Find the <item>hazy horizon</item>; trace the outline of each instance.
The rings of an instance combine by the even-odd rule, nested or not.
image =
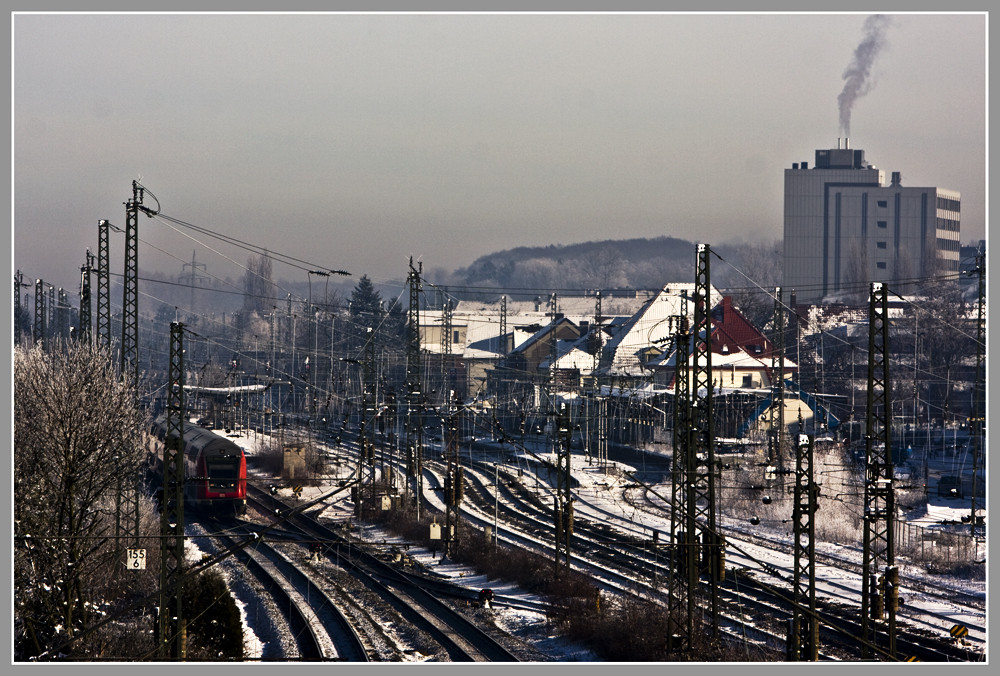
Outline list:
[[[303,261],[303,268],[275,266],[274,276],[306,281],[305,268],[345,270],[378,282],[404,278],[411,255],[428,269],[456,270],[489,253],[517,247],[667,236],[708,243],[781,239],[783,170],[847,139],[881,170],[901,172],[904,185],[937,186],[962,193],[962,244],[986,238],[986,15],[982,13],[893,14],[877,21],[865,13],[725,14],[18,14],[13,15],[12,268],[76,294],[87,248],[96,253],[98,220],[125,227],[124,205],[137,178],[148,190],[145,203],[169,217]],[[240,277],[248,253],[167,221],[139,217],[140,270],[177,274],[193,254],[219,277]],[[112,234],[111,266],[120,271],[124,238]]]

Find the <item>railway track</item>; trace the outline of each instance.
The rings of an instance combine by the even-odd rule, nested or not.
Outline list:
[[[205,537],[215,542],[214,551],[234,551],[234,557],[254,579],[255,593],[267,595],[270,599],[269,608],[279,616],[269,621],[279,623],[275,635],[292,637],[284,642],[274,659],[308,661],[336,661],[369,662],[369,650],[350,622],[326,592],[314,582],[309,572],[263,539],[254,538],[252,546],[245,546],[248,533],[239,522],[221,521],[227,527],[222,531],[206,532]]]
[[[614,521],[604,508],[592,505],[586,509],[580,504],[573,547],[586,555],[576,555],[577,565],[590,564],[607,571],[621,571],[618,576],[631,574],[628,579],[636,581],[635,571],[646,571],[643,584],[651,589],[656,589],[656,581],[669,579],[668,554],[655,554],[656,547],[646,534],[650,529],[643,526],[638,534],[620,526],[613,528],[608,524]],[[730,618],[745,617],[751,609],[756,624],[764,612],[775,618],[778,628],[791,616],[790,591],[757,579],[755,574],[734,570],[720,590],[722,604],[729,607]],[[928,661],[979,661],[983,656],[968,647],[945,640],[919,627],[897,627],[897,654]],[[529,491],[516,492],[500,486],[500,499],[504,507],[504,521],[535,537],[543,538],[552,521],[551,509]],[[838,656],[857,649],[858,624],[856,598],[823,602],[821,610],[826,630],[820,636],[825,645],[835,645]],[[477,476],[472,462],[466,476],[472,482],[466,494],[479,503],[478,510],[482,515],[489,507],[499,508],[496,495],[487,487],[491,482],[484,472]],[[876,645],[887,645],[885,638],[876,635]],[[774,638],[784,639],[780,634]]]
[[[902,632],[916,645],[933,651],[936,638],[956,623],[954,614],[946,614],[933,610],[936,606],[956,608],[963,606],[973,609],[986,609],[983,599],[957,589],[935,589],[921,580],[903,574],[900,579],[904,598],[910,592],[919,593],[920,603],[903,603],[897,612],[897,622],[902,622]],[[849,619],[854,616],[859,602],[857,585],[838,581],[834,578],[825,578],[817,591],[830,599],[831,611],[834,615]],[[967,660],[978,661],[976,652],[985,648],[985,626],[963,619],[963,623],[971,634],[963,640],[965,645],[959,644],[945,650],[945,656],[953,657],[964,654]],[[778,538],[755,534],[731,527],[722,527],[735,546],[738,541],[762,546],[777,552],[787,551],[789,544]],[[844,578],[856,578],[861,572],[860,564],[846,557],[817,552],[816,556],[817,566],[839,571]],[[669,508],[659,496],[651,495],[648,487],[626,489],[626,500],[629,491],[640,491],[645,511],[669,514]],[[789,583],[793,573],[790,554],[788,566],[773,566],[768,572],[777,581]],[[740,554],[734,552],[730,558],[735,564],[740,562]]]
[[[573,543],[573,566],[586,570],[615,593],[631,593],[663,602],[663,585],[671,576],[666,540],[652,543],[651,535],[655,528],[641,523],[648,508],[641,510],[638,522],[607,510],[580,497]],[[519,477],[505,467],[498,469],[494,463],[474,461],[471,456],[460,460],[467,469],[466,501],[462,506],[463,518],[483,528],[496,523],[499,527],[495,537],[506,544],[552,553],[552,510],[539,496],[545,486],[530,489],[523,483],[526,475]],[[790,615],[788,570],[762,570],[768,574],[777,573],[776,581],[764,579],[760,568],[731,554],[726,561],[731,573],[720,590],[720,624],[729,634],[775,646],[784,644],[785,623]],[[829,650],[828,659],[859,659],[857,599],[824,601],[820,610],[822,619],[821,645]],[[897,658],[911,657],[925,661],[982,661],[983,655],[967,645],[946,642],[931,633],[901,627],[897,633]],[[433,507],[436,489],[442,484],[440,464],[429,453],[425,465],[425,497]],[[884,637],[876,635],[876,646],[885,644]],[[488,451],[499,457],[495,448]]]
[[[296,506],[290,505],[260,489],[249,488],[248,499],[259,505],[262,510],[281,519],[284,529],[302,542],[322,543],[324,557],[331,560],[381,599],[403,618],[433,638],[441,647],[447,660],[457,662],[513,662],[520,661],[514,653],[458,610],[430,591],[417,579],[400,571],[397,567],[382,560],[337,530],[303,514]]]

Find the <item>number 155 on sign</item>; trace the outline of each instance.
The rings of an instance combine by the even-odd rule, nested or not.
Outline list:
[[[146,552],[145,548],[139,549],[128,548],[127,551],[127,568],[133,570],[145,570],[146,566]]]

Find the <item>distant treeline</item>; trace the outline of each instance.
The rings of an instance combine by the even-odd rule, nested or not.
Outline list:
[[[696,252],[696,243],[678,238],[664,237],[594,241],[582,243],[541,247],[518,247],[482,256],[467,267],[457,269],[439,282],[459,286],[491,287],[505,289],[534,288],[541,289],[657,289],[670,282],[694,281]],[[722,258],[739,259],[740,246],[722,244],[711,247]],[[721,270],[718,282],[713,276],[713,284],[732,278],[732,269]]]

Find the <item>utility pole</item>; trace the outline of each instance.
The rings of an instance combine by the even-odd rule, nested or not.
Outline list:
[[[110,350],[111,342],[111,324],[109,278],[109,222],[103,219],[98,222],[98,248],[96,329],[97,345]]]
[[[47,343],[50,347],[55,344],[54,338],[58,337],[58,319],[57,308],[56,291],[54,286],[48,284],[48,299],[47,303],[48,311],[48,315],[46,327],[46,339]]]
[[[507,296],[505,295],[501,297],[500,321],[499,338],[499,352],[502,357],[506,357],[508,353],[507,328]]]
[[[688,472],[693,478],[689,490],[687,509],[701,531],[702,562],[707,565],[711,599],[712,633],[716,640],[719,636],[718,616],[719,586],[723,576],[724,539],[716,527],[716,501],[715,482],[718,469],[715,458],[714,441],[714,409],[713,405],[710,249],[708,244],[698,244],[697,249],[696,280],[694,294],[694,332],[691,386],[691,423],[693,430],[693,440],[688,449]]]
[[[17,269],[14,279],[14,342],[15,346],[21,344],[22,334],[22,328],[20,319],[22,310],[21,296],[20,289],[29,285],[23,282],[23,275],[21,271]]]
[[[601,324],[603,320],[602,311],[602,298],[601,291],[597,289],[595,301],[594,332],[595,337],[593,365],[595,370],[601,365],[601,361],[603,350],[603,332],[601,328]]]
[[[452,299],[448,298],[443,301],[442,310],[441,362],[441,402],[447,406],[449,399],[449,394],[452,388],[450,362],[452,354],[453,308]]]
[[[316,311],[312,301],[311,282],[311,275],[326,277],[328,283],[330,272],[321,270],[311,270],[306,273],[309,285],[308,315],[313,323],[313,345],[311,353],[311,365],[309,371],[309,403],[310,425],[315,431],[316,399],[317,395],[316,374],[319,369],[318,348],[318,331],[321,314]],[[328,299],[324,293],[324,302]]]
[[[556,488],[554,500],[555,528],[555,554],[554,559],[555,577],[559,577],[564,566],[567,573],[571,566],[571,541],[573,530],[574,512],[571,491],[571,450],[572,428],[570,417],[565,404],[560,404],[559,412],[552,419],[557,439],[556,454]]]
[[[812,435],[800,434],[796,452],[793,516],[794,528],[794,605],[788,642],[788,661],[816,661],[818,657],[819,622],[817,618],[815,576],[815,523],[814,514],[818,507],[819,486],[814,483],[813,454],[814,439]],[[808,604],[808,612],[802,610],[803,604]]]
[[[896,656],[896,610],[898,595],[897,585],[888,583],[896,572],[894,560],[894,527],[895,508],[893,478],[891,419],[891,385],[889,377],[889,326],[887,289],[883,283],[876,282],[871,285],[869,309],[869,341],[864,508],[861,633],[863,641],[862,650],[864,656],[870,656],[869,643],[874,643],[878,633],[875,625],[886,621],[889,655]]]
[[[138,261],[138,214],[142,200],[143,190],[137,181],[132,181],[133,194],[132,199],[126,202],[126,222],[123,291],[121,374],[136,387],[138,383]]]
[[[985,352],[986,336],[985,307],[985,277],[986,273],[985,260],[985,253],[981,252],[976,256],[976,271],[978,275],[978,296],[976,346],[976,359],[975,382],[973,386],[973,399],[970,420],[970,431],[972,435],[972,448],[973,452],[972,465],[973,470],[970,513],[970,533],[972,538],[976,538],[977,526],[978,471],[982,452],[983,432],[985,428]]]
[[[784,395],[784,352],[785,314],[782,302],[782,293],[780,287],[775,287],[775,293],[773,319],[774,334],[775,338],[771,358],[771,390],[772,396],[770,420],[770,439],[772,456],[770,460],[776,460],[783,490],[784,450],[784,438],[785,434],[784,414],[785,410]]]
[[[671,541],[670,560],[672,575],[669,582],[668,613],[672,623],[676,612],[685,607],[686,622],[683,629],[686,648],[690,650],[693,646],[694,624],[698,581],[696,526],[694,518],[694,510],[689,501],[689,488],[694,484],[694,471],[689,465],[691,455],[689,450],[692,445],[690,370],[691,335],[689,326],[687,298],[683,297],[675,337],[675,370],[671,486]]]
[[[133,547],[139,547],[140,519],[139,498],[142,480],[136,468],[122,464],[120,455],[115,460],[116,485],[115,504],[115,532],[118,543],[131,542]],[[112,332],[111,328],[109,282],[109,233],[110,225],[107,220],[100,220],[99,225],[97,338],[99,347],[110,348]],[[122,377],[128,378],[129,374],[123,368],[121,372]],[[134,379],[133,383],[138,393],[138,382]],[[139,366],[136,360],[136,371]],[[125,268],[129,267],[128,260]]]
[[[92,344],[91,290],[91,276],[93,264],[93,256],[88,248],[86,254],[86,261],[85,265],[81,267],[81,284],[80,299],[79,322],[80,330],[79,339],[82,344]]]
[[[126,202],[126,220],[123,288],[122,339],[121,370],[123,375],[135,385],[138,393],[139,369],[138,318],[138,215],[140,211],[151,217],[156,211],[143,206],[145,188],[133,179],[132,185],[133,193],[131,200]]]
[[[460,505],[464,492],[464,482],[463,469],[460,465],[459,454],[459,437],[461,402],[456,392],[452,404],[453,408],[446,420],[445,438],[443,442],[445,446],[444,454],[447,468],[445,477],[444,494],[444,500],[446,508],[446,519],[445,554],[450,557],[455,555],[460,537]]]
[[[206,264],[196,262],[196,250],[193,249],[191,263],[184,263],[182,266],[182,273],[186,268],[190,268],[189,282],[190,290],[190,314],[197,316],[195,301],[195,287],[198,282],[208,281],[209,277],[197,273],[198,269],[207,270]]]
[[[359,481],[364,475],[364,465],[367,464],[369,475],[369,497],[368,508],[372,509],[374,505],[375,491],[374,444],[372,437],[372,428],[375,424],[375,417],[377,409],[376,399],[375,364],[375,332],[372,327],[368,327],[365,345],[365,355],[362,365],[363,378],[362,389],[362,415],[360,431],[360,451],[358,473]]]
[[[559,443],[558,428],[555,417],[557,408],[556,404],[557,388],[557,369],[558,351],[557,326],[557,296],[554,292],[550,297],[549,310],[550,319],[549,334],[549,360],[546,384],[546,392],[548,409],[547,414],[552,422],[550,436],[550,441],[553,455],[557,457]]]
[[[33,330],[33,336],[34,344],[40,346],[44,352],[47,348],[46,315],[46,307],[44,287],[44,283],[42,279],[36,279],[35,286],[35,306]]]
[[[413,480],[416,515],[419,521],[422,495],[423,410],[424,406],[421,362],[420,319],[419,309],[420,305],[422,262],[414,268],[412,256],[409,262],[408,282],[409,286],[409,303],[407,321],[407,394],[408,398],[407,417],[407,441],[408,453],[407,470],[408,480]]]
[[[60,287],[57,295],[58,303],[56,311],[58,337],[62,340],[66,340],[69,336],[69,304],[68,295],[64,288]]]
[[[170,329],[169,371],[167,393],[166,430],[163,453],[163,491],[160,526],[160,597],[158,630],[160,659],[184,660],[185,656],[185,619],[182,612],[184,561],[184,394],[183,323],[172,322]]]

